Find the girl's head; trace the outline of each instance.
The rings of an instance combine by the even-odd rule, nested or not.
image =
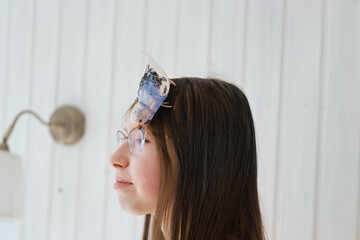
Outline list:
[[[122,144],[112,157],[111,162],[117,169],[117,173],[119,180],[123,176],[125,181],[133,181],[129,188],[119,188],[119,199],[123,208],[131,213],[147,214],[154,213],[152,235],[154,239],[163,239],[164,235],[171,239],[224,239],[225,237],[237,239],[263,239],[263,232],[258,199],[257,182],[256,145],[254,127],[251,111],[246,97],[241,90],[232,84],[216,79],[188,78],[173,79],[177,87],[171,87],[166,100],[172,107],[168,108],[161,107],[150,122],[145,125],[148,141],[140,154],[136,155],[130,152],[127,144]]]

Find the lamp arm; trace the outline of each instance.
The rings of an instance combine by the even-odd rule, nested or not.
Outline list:
[[[3,140],[5,143],[10,136],[12,132],[17,121],[21,115],[26,114],[30,114],[34,116],[43,124],[47,126],[49,126],[49,123],[45,122],[38,114],[30,110],[24,110],[17,114],[17,115],[7,131],[6,132],[3,137]]]
[[[29,110],[25,110],[16,115],[14,120],[6,132],[3,137],[3,141],[0,145],[0,150],[10,151],[7,142],[13,130],[16,123],[20,116],[26,113],[35,116],[40,122],[48,127],[50,131],[51,135],[56,142],[62,143],[66,145],[70,145],[75,143],[81,139],[84,133],[85,127],[85,117],[81,111],[75,107],[69,106],[64,106],[57,108],[50,118],[50,122],[46,122],[37,114],[33,111]]]

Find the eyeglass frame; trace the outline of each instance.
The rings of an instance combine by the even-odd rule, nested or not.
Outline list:
[[[128,143],[129,149],[131,153],[135,154],[139,154],[142,150],[144,146],[145,142],[145,129],[142,127],[139,128],[135,127],[129,131],[128,135],[124,135],[126,134],[120,130],[118,130],[116,134],[117,138],[117,144],[119,148],[126,140]],[[136,152],[135,153],[131,146],[131,139],[129,139],[130,134],[135,130],[137,130],[141,132],[141,138],[140,149]],[[120,133],[123,137],[123,141],[120,143],[119,139],[119,135]]]

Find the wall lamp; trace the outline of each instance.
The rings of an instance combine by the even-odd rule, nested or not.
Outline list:
[[[9,147],[7,142],[13,130],[18,119],[25,114],[31,114],[43,124],[49,128],[51,135],[56,142],[66,145],[71,145],[77,143],[83,136],[85,128],[85,118],[82,112],[75,107],[69,106],[61,106],[55,110],[51,117],[49,122],[44,121],[38,114],[30,110],[21,111],[15,118],[3,137],[3,141],[0,145],[0,219],[11,219],[23,221],[24,213],[24,200],[25,184],[24,180],[23,165],[21,157],[15,154],[9,152]]]

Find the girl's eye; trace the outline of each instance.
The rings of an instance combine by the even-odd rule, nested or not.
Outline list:
[[[145,139],[145,143],[150,143],[150,140]]]
[[[135,139],[136,144],[141,144],[142,140],[141,138],[136,138],[138,139]]]

